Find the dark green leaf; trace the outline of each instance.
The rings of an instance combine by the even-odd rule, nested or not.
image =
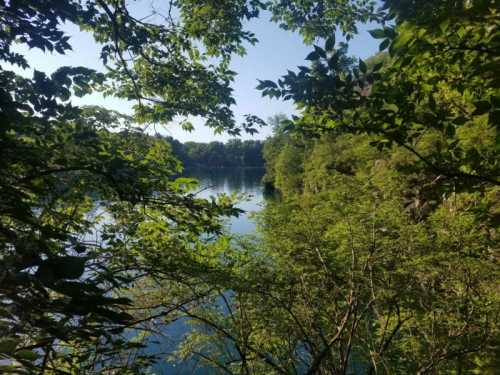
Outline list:
[[[0,341],[0,353],[5,353],[10,354],[14,352],[17,346],[20,342],[20,340],[18,339],[10,338],[6,338],[1,340]]]
[[[367,72],[367,67],[366,63],[362,60],[360,58],[359,63],[359,68],[362,73],[366,74]]]
[[[375,65],[374,64],[373,71],[373,72],[377,72],[378,71],[382,68],[383,64],[384,63],[379,63]]]
[[[18,359],[30,361],[33,361],[37,360],[40,356],[39,354],[34,352],[30,350],[20,350],[15,353],[15,357]]]
[[[473,115],[481,115],[486,113],[491,109],[491,105],[490,102],[486,101],[479,101],[474,103],[475,109],[475,110],[473,113]]]
[[[325,43],[325,49],[327,52],[331,52],[334,50],[335,46],[335,42],[336,42],[335,38],[335,34],[331,34],[333,35],[328,38],[327,39]]]
[[[326,58],[326,54],[325,50],[324,50],[320,47],[316,45],[314,47],[315,51],[318,55],[318,56],[322,58]]]
[[[316,52],[318,51],[313,51],[311,52],[307,55],[306,60],[315,61],[319,59],[320,57],[320,55]]]
[[[379,51],[383,51],[384,50],[388,47],[390,43],[390,39],[386,39],[380,43],[379,47]]]
[[[369,30],[370,35],[374,38],[377,39],[381,39],[386,37],[386,35],[383,29],[375,29],[373,30]]]
[[[71,256],[65,256],[63,257],[51,258],[44,261],[40,264],[36,274],[46,282],[50,282],[61,279],[77,279],[84,274],[86,258]]]

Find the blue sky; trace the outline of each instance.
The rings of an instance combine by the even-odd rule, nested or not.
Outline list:
[[[255,34],[259,41],[255,46],[248,46],[246,55],[242,57],[236,56],[230,68],[238,73],[233,85],[234,93],[237,105],[233,108],[237,121],[242,121],[245,114],[254,114],[264,119],[279,113],[290,114],[294,113],[294,108],[291,103],[263,98],[256,88],[258,79],[267,79],[276,80],[289,69],[293,70],[300,65],[307,65],[304,59],[312,48],[303,44],[302,39],[297,33],[281,30],[276,24],[269,22],[269,14],[263,14],[260,18],[252,20],[246,24],[247,28]],[[103,67],[99,59],[100,48],[89,34],[80,32],[78,28],[69,24],[65,29],[70,36],[74,51],[64,55],[44,53],[37,50],[27,50],[19,48],[21,52],[25,53],[32,68],[49,73],[64,65],[82,65],[103,71]],[[184,142],[188,140],[206,142],[215,140],[224,141],[230,138],[227,134],[217,135],[210,129],[203,126],[201,121],[194,119],[195,130],[191,132],[186,132],[174,124],[155,128],[163,134],[172,136]],[[376,27],[372,25],[360,25],[360,34],[350,42],[350,54],[358,57],[365,58],[377,52],[378,44],[366,31]],[[130,113],[131,102],[114,98],[104,98],[98,94],[94,94],[81,99],[75,99],[76,104],[95,104],[118,110],[126,113]],[[253,139],[262,139],[270,135],[270,129],[263,128]],[[242,138],[247,139],[253,138],[245,134]],[[31,75],[31,72],[17,72]]]

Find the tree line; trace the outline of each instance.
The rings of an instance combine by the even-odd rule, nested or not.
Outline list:
[[[298,1],[294,0],[176,0],[138,16],[129,2],[118,0],[0,1],[0,263],[0,372],[8,374],[147,374],[157,362],[182,363],[189,359],[213,374],[494,374],[498,372],[499,312],[498,280],[500,165],[499,144],[500,82],[498,78],[500,45],[499,14],[495,0]],[[277,191],[258,217],[258,236],[240,237],[228,234],[223,222],[241,213],[233,197],[221,195],[207,199],[199,197],[195,180],[179,176],[183,168],[168,141],[144,132],[150,124],[165,125],[178,118],[201,117],[211,129],[233,135],[255,132],[265,122],[251,114],[240,124],[233,117],[231,58],[258,41],[244,26],[264,11],[282,28],[298,32],[311,47],[305,64],[274,80],[262,79],[257,86],[268,97],[293,101],[299,111],[295,117],[272,119],[274,134],[263,146],[267,184]],[[70,23],[93,37],[101,50],[102,72],[84,66],[59,68],[53,72],[15,73],[33,64],[16,45],[62,55],[77,47],[62,26]],[[366,21],[378,25],[369,33],[379,41],[381,54],[364,62],[348,55],[348,44]],[[98,92],[134,102],[130,116],[98,106],[78,106],[70,99]],[[188,146],[194,160],[210,155],[213,165],[222,163],[220,143]],[[172,348],[157,344],[179,320],[192,327]]]
[[[264,160],[262,155],[263,141],[255,140],[249,140],[231,139],[225,143],[214,141],[209,143],[191,142],[182,143],[175,139],[168,137],[166,139],[171,145],[173,154],[187,167],[201,167],[224,168],[243,167],[264,168]]]

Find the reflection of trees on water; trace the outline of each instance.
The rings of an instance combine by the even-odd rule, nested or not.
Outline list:
[[[258,168],[216,168],[212,169],[208,168],[194,168],[190,169],[186,169],[183,176],[197,178],[200,182],[200,187],[209,187],[217,192],[226,192],[230,193],[235,192],[254,192],[261,189],[261,181],[264,173],[264,169]]]
[[[184,177],[198,178],[200,184],[200,188],[205,189],[200,196],[205,197],[224,192],[229,194],[237,192],[245,192],[250,194],[254,197],[249,201],[239,202],[238,206],[248,212],[256,211],[260,209],[259,205],[262,199],[261,192],[262,187],[261,182],[265,170],[260,168],[201,168],[186,168],[183,174]],[[192,328],[187,324],[185,318],[174,322],[161,329],[161,335],[154,336],[146,351],[150,353],[171,353],[176,350],[186,334],[190,332]],[[208,367],[200,367],[196,360],[189,359],[181,362],[174,363],[167,361],[161,361],[154,366],[154,372],[159,375],[179,375],[183,374],[204,375],[214,374],[214,368]],[[231,232],[235,234],[246,234],[253,231],[255,225],[246,213],[236,218],[232,218],[228,224]]]

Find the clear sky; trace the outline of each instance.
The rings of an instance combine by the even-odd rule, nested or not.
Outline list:
[[[242,121],[245,114],[254,114],[264,119],[279,113],[290,114],[294,113],[294,108],[291,103],[262,97],[260,92],[254,88],[258,85],[257,79],[265,79],[276,80],[289,69],[293,70],[300,65],[307,65],[305,58],[312,48],[303,44],[302,39],[298,34],[282,30],[276,24],[269,22],[269,15],[264,13],[260,18],[249,21],[246,25],[247,29],[253,32],[260,41],[254,46],[248,46],[246,55],[242,57],[236,56],[230,68],[238,73],[233,85],[234,93],[237,104],[233,108],[237,121]],[[19,50],[27,55],[31,68],[50,73],[60,66],[67,65],[77,66],[82,65],[103,71],[103,66],[99,59],[100,48],[94,41],[90,34],[80,32],[78,28],[69,24],[65,29],[71,37],[70,42],[73,46],[73,51],[65,55],[43,53],[38,50]],[[224,141],[228,139],[228,135],[215,135],[212,130],[203,126],[201,121],[194,120],[195,129],[192,133],[184,131],[174,124],[156,128],[160,133],[170,135],[184,142],[188,140],[206,142],[215,140]],[[350,42],[350,54],[358,57],[365,58],[377,52],[378,43],[368,34],[367,30],[374,28],[374,25],[360,25],[360,34]],[[118,110],[126,113],[130,113],[131,102],[114,98],[104,98],[99,94],[94,94],[80,99],[75,99],[76,104],[95,104]],[[263,128],[253,139],[262,139],[270,134],[270,129]],[[253,138],[244,134],[243,139]],[[16,70],[22,74],[32,74]]]

